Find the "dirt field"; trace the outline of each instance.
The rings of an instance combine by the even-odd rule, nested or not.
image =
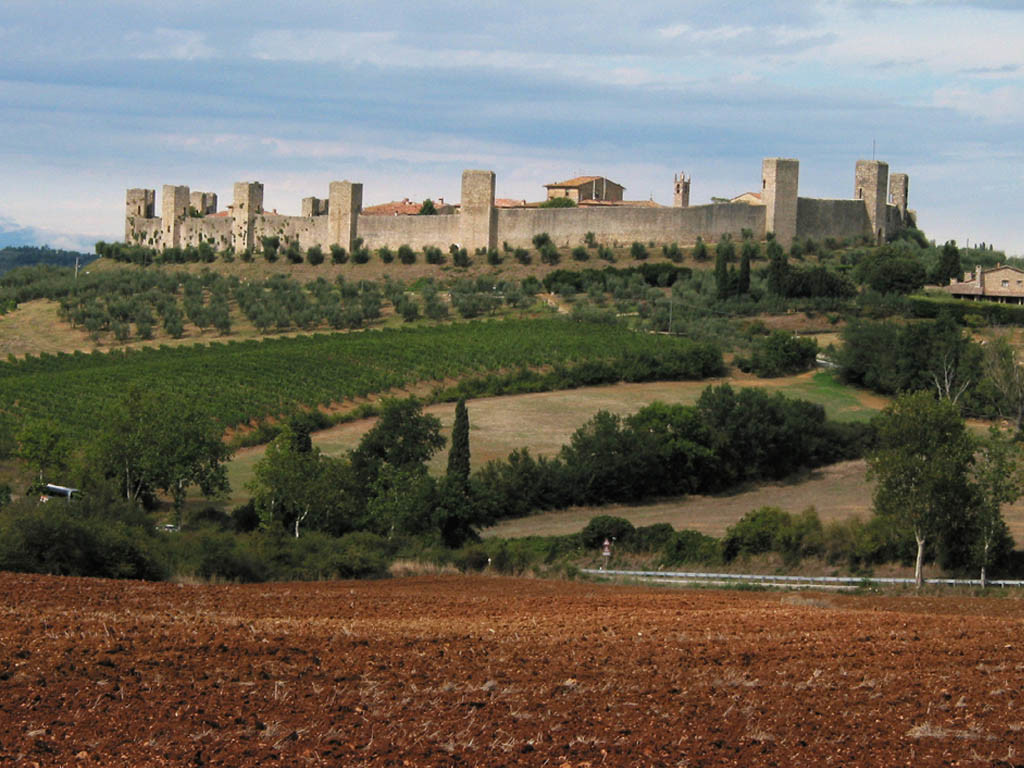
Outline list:
[[[318,766],[714,766],[1010,766],[1024,762],[1024,645],[1021,641],[1024,601],[1017,599],[815,596],[803,594],[662,590],[485,577],[422,577],[379,582],[232,586],[185,586],[0,574],[0,764],[29,766]]]

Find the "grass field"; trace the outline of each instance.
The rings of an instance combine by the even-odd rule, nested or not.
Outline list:
[[[822,404],[830,418],[841,420],[866,420],[883,408],[887,400],[869,392],[840,384],[829,372],[816,372],[776,379],[759,379],[741,374],[708,382],[665,382],[603,386],[565,391],[479,399],[468,402],[471,427],[472,464],[475,470],[491,459],[503,458],[515,448],[527,446],[534,455],[555,455],[571,434],[599,410],[627,415],[654,401],[693,404],[708,384],[728,382],[735,386],[759,386]],[[625,517],[638,526],[666,522],[678,529],[691,529],[718,537],[748,511],[770,504],[795,513],[813,505],[822,521],[871,516],[873,486],[866,481],[864,461],[850,461],[826,467],[785,481],[745,487],[714,496],[692,496],[630,506],[615,505],[548,512],[524,518],[504,521],[482,532],[484,536],[518,537],[532,535],[556,535],[579,532],[594,515],[606,514]],[[374,422],[373,418],[345,424],[314,434],[314,443],[329,455],[340,455],[354,447]],[[263,446],[240,450],[229,466],[233,504],[243,503],[248,497],[244,485],[252,479],[253,466],[264,454]],[[1024,501],[1003,509],[1005,518],[1016,541],[1024,543]],[[441,404],[425,409],[440,419],[445,435],[450,434],[455,405]],[[433,458],[431,471],[443,473],[448,453],[443,450]]]
[[[626,416],[653,402],[693,404],[709,384],[728,382],[735,386],[759,386],[822,404],[830,418],[842,420],[867,420],[885,404],[883,398],[839,384],[830,373],[814,372],[776,379],[759,379],[741,374],[727,378],[698,382],[629,383],[564,391],[478,399],[469,402],[471,453],[474,470],[492,459],[503,458],[516,448],[527,446],[534,455],[555,455],[577,429],[601,409]],[[314,443],[329,455],[340,455],[356,446],[364,433],[374,425],[373,418],[343,424],[314,434]],[[511,533],[500,535],[526,535],[533,532],[533,522],[559,533],[578,531],[594,511],[583,513],[556,513],[505,523]],[[233,505],[249,498],[244,486],[252,479],[253,466],[264,455],[264,446],[239,450],[229,466]],[[722,512],[712,512],[698,529],[719,533],[745,512],[714,499],[712,506],[723,506]],[[440,418],[445,435],[450,434],[455,404],[429,406],[425,411]],[[670,513],[661,505],[635,508],[638,519]],[[444,450],[433,458],[432,471],[443,472],[448,456]],[[843,516],[861,510],[856,504],[847,511],[837,506],[835,516]],[[652,517],[651,522],[674,521]],[[565,522],[555,522],[562,515]]]

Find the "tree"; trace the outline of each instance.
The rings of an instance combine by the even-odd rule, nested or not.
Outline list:
[[[357,477],[368,487],[375,481],[383,465],[400,468],[424,464],[438,450],[444,446],[445,440],[440,433],[440,423],[436,417],[423,414],[421,404],[415,397],[403,400],[385,400],[377,423],[367,432],[351,455],[352,465]]]
[[[728,250],[725,246],[727,242],[731,247],[731,241],[727,241],[723,235],[723,238],[716,247],[715,275],[716,289],[716,295],[718,300],[725,300],[730,296],[731,290],[728,272]]]
[[[456,406],[450,449],[448,457],[447,476],[453,480],[465,485],[469,482],[470,470],[469,419],[465,399],[460,399]]]
[[[984,353],[984,369],[986,377],[1000,395],[998,406],[1001,417],[1013,421],[1015,433],[1019,434],[1024,416],[1024,368],[1019,359],[1016,351],[1005,336],[1001,336],[986,345]]]
[[[971,506],[972,491],[968,476],[973,456],[973,445],[955,405],[947,400],[937,400],[926,392],[898,396],[875,420],[877,447],[868,457],[869,477],[877,480],[874,499],[875,515],[890,518],[901,528],[914,536],[917,546],[915,566],[915,584],[919,589],[923,582],[922,573],[926,542],[940,538],[948,531],[962,528],[963,518]]]
[[[418,211],[418,215],[437,215],[437,211],[434,203],[431,199],[427,198],[422,203],[420,210]]]
[[[133,502],[151,498],[157,489],[173,495],[176,508],[180,509],[187,488],[195,483],[207,498],[228,490],[225,463],[231,454],[222,441],[223,427],[189,399],[164,392],[144,391],[134,386],[103,418],[105,426],[91,447],[92,466],[108,477],[117,478],[126,499]]]
[[[947,285],[951,279],[962,279],[963,271],[959,250],[955,241],[950,240],[945,243],[941,250],[938,263],[932,275],[932,282],[941,285]]]
[[[1006,524],[1002,516],[1001,509],[1003,504],[1013,504],[1024,492],[1024,470],[1021,466],[1020,444],[994,426],[991,426],[987,437],[979,442],[971,477],[976,493],[976,503],[974,509],[974,554],[976,565],[980,566],[980,578],[983,589],[987,583],[987,571],[1007,544],[1012,547]]]
[[[736,289],[737,294],[744,295],[750,293],[750,281],[751,259],[757,251],[757,245],[751,240],[744,240],[742,248],[739,275],[737,282]]]
[[[317,447],[307,444],[307,437],[288,426],[268,445],[265,455],[254,467],[254,479],[249,485],[262,527],[269,528],[280,526],[293,532],[298,539],[301,525],[339,535],[348,531],[350,517],[346,513],[346,491],[351,488],[350,468],[344,460],[324,456]]]
[[[71,451],[71,442],[61,425],[57,422],[47,419],[34,419],[26,422],[16,435],[17,455],[38,473],[38,482],[43,483],[44,475],[50,472],[61,472],[67,469]]]
[[[770,292],[780,295],[785,295],[788,269],[787,257],[784,250],[775,238],[770,238],[767,244],[766,253],[769,263],[767,274],[767,287]]]

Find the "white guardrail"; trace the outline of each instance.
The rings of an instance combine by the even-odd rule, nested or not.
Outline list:
[[[765,586],[794,587],[804,586],[837,589],[854,589],[876,585],[914,585],[914,578],[878,577],[796,576],[784,575],[689,572],[591,569],[579,569],[582,573],[592,576],[612,576],[673,583],[744,584],[753,584]],[[931,578],[923,580],[925,584],[951,586],[981,586],[981,579],[940,579]],[[1024,587],[1024,580],[1010,580],[993,579],[985,581],[988,587]]]

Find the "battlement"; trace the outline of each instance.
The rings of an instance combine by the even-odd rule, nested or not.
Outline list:
[[[126,192],[125,242],[161,249],[194,246],[206,241],[218,250],[259,251],[263,238],[274,237],[283,242],[296,241],[301,248],[340,246],[350,251],[360,238],[366,247],[430,246],[444,248],[454,243],[471,251],[496,248],[502,241],[513,247],[530,247],[534,236],[545,231],[558,246],[578,246],[590,232],[601,242],[627,244],[633,241],[690,244],[699,237],[709,242],[727,234],[738,237],[747,230],[762,238],[771,232],[784,245],[796,238],[867,237],[881,241],[914,222],[908,207],[909,176],[901,173],[890,176],[886,162],[858,160],[854,175],[854,196],[850,199],[799,198],[799,160],[790,158],[765,158],[762,165],[760,194],[744,194],[711,205],[690,205],[691,178],[685,172],[673,175],[673,206],[665,207],[649,201],[602,200],[567,208],[540,208],[535,204],[510,207],[495,205],[496,177],[492,170],[467,170],[462,175],[462,204],[433,216],[375,216],[362,214],[363,184],[349,181],[330,182],[327,198],[303,197],[299,216],[263,211],[264,187],[259,181],[234,183],[229,211],[218,214],[216,193],[192,191],[186,186],[164,185],[157,219],[155,190],[135,188]]]

